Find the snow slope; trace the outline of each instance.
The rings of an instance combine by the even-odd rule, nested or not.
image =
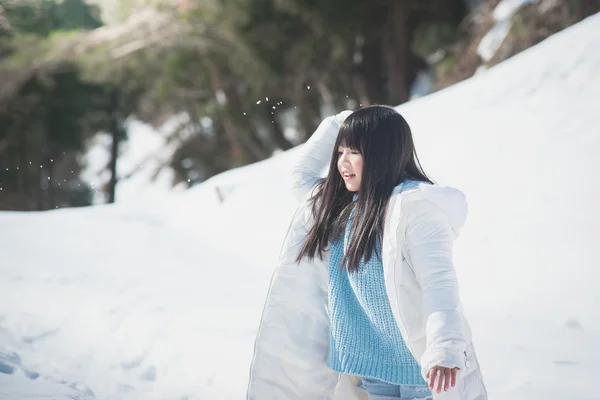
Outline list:
[[[82,399],[243,399],[253,342],[267,287],[287,225],[296,205],[289,191],[289,168],[300,150],[294,149],[266,161],[220,175],[195,188],[167,197],[149,197],[111,207],[105,206],[30,214],[0,213],[0,294],[0,399],[17,400],[33,398]],[[600,86],[600,15],[596,15],[466,82],[399,107],[415,132],[420,158],[427,172],[439,183],[463,188],[470,202],[470,217],[456,248],[456,261],[467,315],[471,322],[491,400],[600,400],[595,378],[600,374],[600,294],[596,243],[600,236],[600,180],[595,176],[600,167],[600,133],[597,122]],[[219,204],[217,187],[227,200]]]

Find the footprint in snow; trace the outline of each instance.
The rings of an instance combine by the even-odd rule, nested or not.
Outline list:
[[[140,379],[148,381],[155,381],[156,379],[157,372],[156,371],[156,367],[153,365],[149,367],[140,375]]]
[[[565,328],[573,330],[581,330],[583,329],[581,323],[577,320],[573,318],[569,318],[564,324]]]

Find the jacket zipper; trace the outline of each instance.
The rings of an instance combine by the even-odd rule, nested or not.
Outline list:
[[[412,346],[412,342],[408,333],[408,330],[405,325],[401,315],[400,314],[400,309],[398,309],[399,311],[399,319],[403,329],[405,333],[406,338],[405,342],[413,356],[413,357],[421,367],[421,363],[419,359],[418,359]],[[394,288],[397,292],[395,281],[394,283]],[[408,261],[404,260],[403,263]]]
[[[400,308],[398,308],[399,314],[398,316],[406,337],[405,342],[414,358],[420,367],[421,363],[420,359],[417,359],[415,352],[412,346],[412,342],[408,333],[408,331],[400,313]],[[400,204],[397,206],[401,207],[404,200],[407,196],[416,191],[417,190],[411,190],[405,193],[399,200]],[[396,232],[403,216],[401,210],[400,214],[400,218],[398,220],[398,224],[396,227]],[[404,251],[404,243],[401,243],[400,249],[402,254]],[[394,278],[394,288],[397,294],[398,292],[396,286],[396,282]],[[407,258],[401,262],[405,262],[408,264],[407,254],[403,256]],[[398,254],[394,255],[397,259]],[[394,259],[394,265],[396,260]]]

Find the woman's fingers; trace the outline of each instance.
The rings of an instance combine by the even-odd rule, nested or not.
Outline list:
[[[439,394],[440,389],[441,391],[441,386],[443,382],[443,369],[442,367],[438,367],[436,366],[431,369],[428,374],[429,384],[429,389],[432,391],[436,390]]]
[[[436,392],[439,393],[441,392],[445,375],[445,369],[443,368],[441,368],[437,370],[437,383]]]
[[[432,367],[428,373],[428,379],[429,385],[428,385],[430,390],[433,390],[436,378],[437,367]]]
[[[456,385],[458,368],[446,368],[437,366],[430,369],[426,376],[428,380],[428,386],[430,390],[435,391],[439,394],[442,390],[447,391],[451,387],[455,387]]]
[[[446,391],[449,389],[452,379],[452,369],[445,369],[444,372],[445,377],[444,382],[444,391]]]
[[[457,376],[458,368],[454,368],[451,370],[452,380],[451,378],[451,383],[452,387],[454,387],[456,386]]]

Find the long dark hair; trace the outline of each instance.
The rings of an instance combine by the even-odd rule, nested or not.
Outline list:
[[[349,272],[358,271],[361,260],[368,262],[376,249],[377,240],[382,239],[386,208],[394,188],[406,179],[431,182],[422,169],[415,151],[411,130],[407,122],[397,111],[390,107],[377,105],[363,108],[349,115],[340,128],[333,152],[327,177],[318,183],[311,198],[314,222],[297,257],[299,263],[304,256],[312,260],[317,255],[321,258],[331,242],[340,238],[344,233],[351,211],[355,207],[347,250],[342,261],[342,267],[347,266]],[[357,150],[363,155],[362,179],[358,193],[354,193],[347,190],[337,167],[339,145]]]

